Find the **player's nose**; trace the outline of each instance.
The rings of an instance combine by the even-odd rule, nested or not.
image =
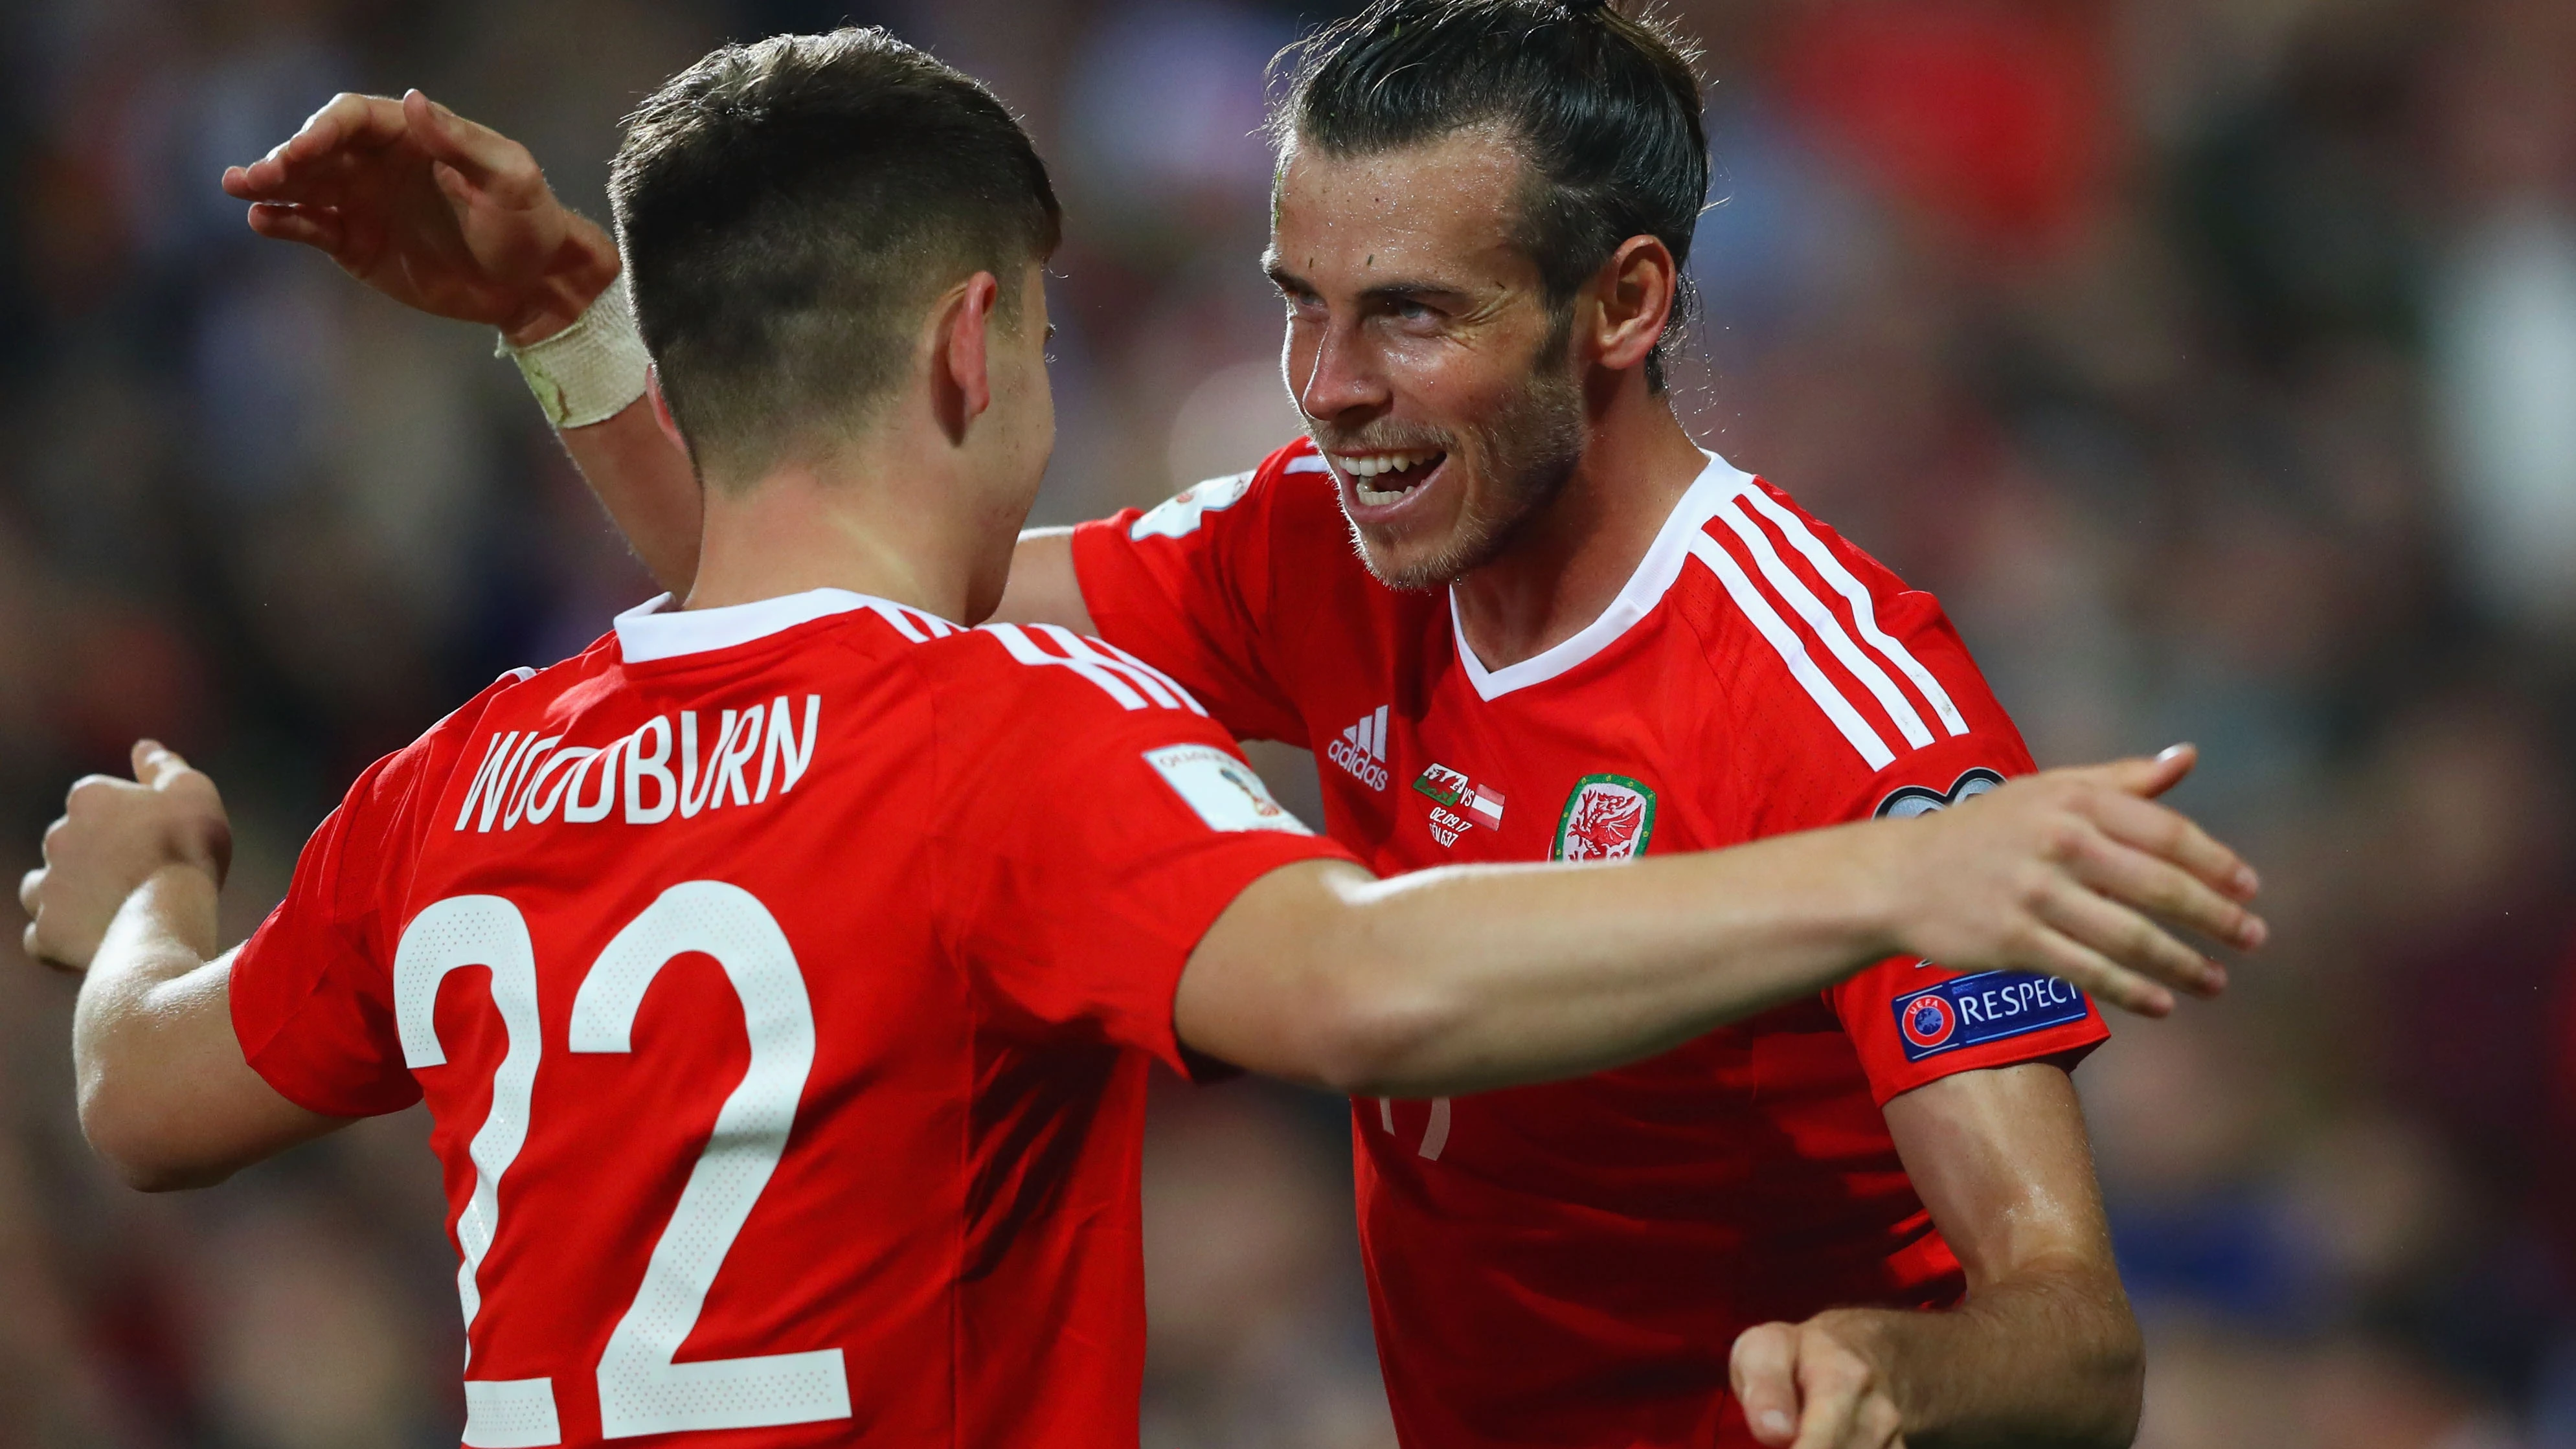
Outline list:
[[[1330,324],[1316,329],[1305,358],[1292,358],[1291,375],[1301,410],[1313,421],[1331,421],[1384,407],[1389,397],[1383,374],[1354,330]]]

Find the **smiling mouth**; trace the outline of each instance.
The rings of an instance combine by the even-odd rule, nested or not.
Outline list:
[[[1351,484],[1359,502],[1374,507],[1393,505],[1429,479],[1447,455],[1440,451],[1405,451],[1355,455],[1333,454],[1330,459]]]

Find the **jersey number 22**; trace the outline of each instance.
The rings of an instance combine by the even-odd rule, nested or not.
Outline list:
[[[815,1051],[814,1024],[804,980],[784,934],[761,901],[732,884],[700,880],[673,886],[617,933],[588,971],[575,997],[568,1044],[575,1053],[625,1053],[642,998],[665,963],[686,952],[715,958],[740,999],[750,1043],[750,1067],[718,1113],[713,1129],[653,1250],[636,1296],[611,1334],[595,1372],[604,1438],[847,1419],[852,1413],[840,1349],[677,1363],[673,1356],[695,1325],[715,1275],[782,1155]],[[498,1230],[498,1185],[525,1142],[540,1047],[534,948],[522,913],[499,895],[466,895],[441,900],[415,916],[400,940],[394,970],[397,1023],[407,1065],[416,1070],[447,1060],[431,1019],[440,981],[458,966],[486,965],[508,1045],[493,1079],[491,1110],[468,1146],[476,1185],[456,1229],[462,1260],[457,1282],[469,1330],[480,1307],[476,1273]],[[562,1441],[551,1378],[465,1381],[468,1415],[462,1442],[474,1449],[526,1449]]]

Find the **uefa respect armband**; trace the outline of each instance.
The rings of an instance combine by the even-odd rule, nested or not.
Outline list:
[[[1988,972],[1958,977],[1898,998],[1891,1004],[1905,1055],[1909,1063],[1947,1052],[2084,1020],[2090,1007],[2082,991],[2056,978],[2024,972]]]

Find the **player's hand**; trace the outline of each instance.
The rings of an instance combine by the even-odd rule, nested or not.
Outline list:
[[[1941,835],[1938,847],[1891,850],[1890,866],[1897,888],[1900,951],[1964,971],[2008,969],[2050,974],[2131,1012],[2160,1017],[2174,1009],[2173,989],[2213,997],[2226,986],[2226,969],[2167,932],[2158,921],[2243,950],[2261,946],[2269,929],[2246,905],[2258,888],[2253,869],[2182,814],[2154,802],[2197,762],[2192,746],[2177,746],[2156,757],[2032,774],[1963,805],[1899,824],[1901,830]]]
[[[220,795],[211,779],[153,740],[143,740],[133,747],[134,780],[95,775],[82,778],[69,790],[66,813],[46,830],[43,843],[44,865],[23,877],[19,898],[32,919],[22,938],[29,957],[72,970],[85,970],[126,897],[158,871],[174,865],[203,870],[219,887],[229,869],[232,836]]]
[[[227,168],[221,181],[228,195],[250,202],[249,223],[259,234],[320,249],[357,279],[420,311],[494,326],[522,345],[568,327],[617,275],[620,257],[606,231],[559,202],[527,148],[494,131],[457,116],[414,89],[400,99],[343,93],[321,108],[291,137],[254,163]]]
[[[1799,1324],[1771,1322],[1744,1331],[1733,1344],[1730,1366],[1731,1386],[1754,1437],[1763,1445],[1796,1449],[1904,1449],[1901,1412],[1883,1378],[1859,1346],[1863,1336],[1853,1331],[1863,1320],[1856,1312],[1836,1309]]]

